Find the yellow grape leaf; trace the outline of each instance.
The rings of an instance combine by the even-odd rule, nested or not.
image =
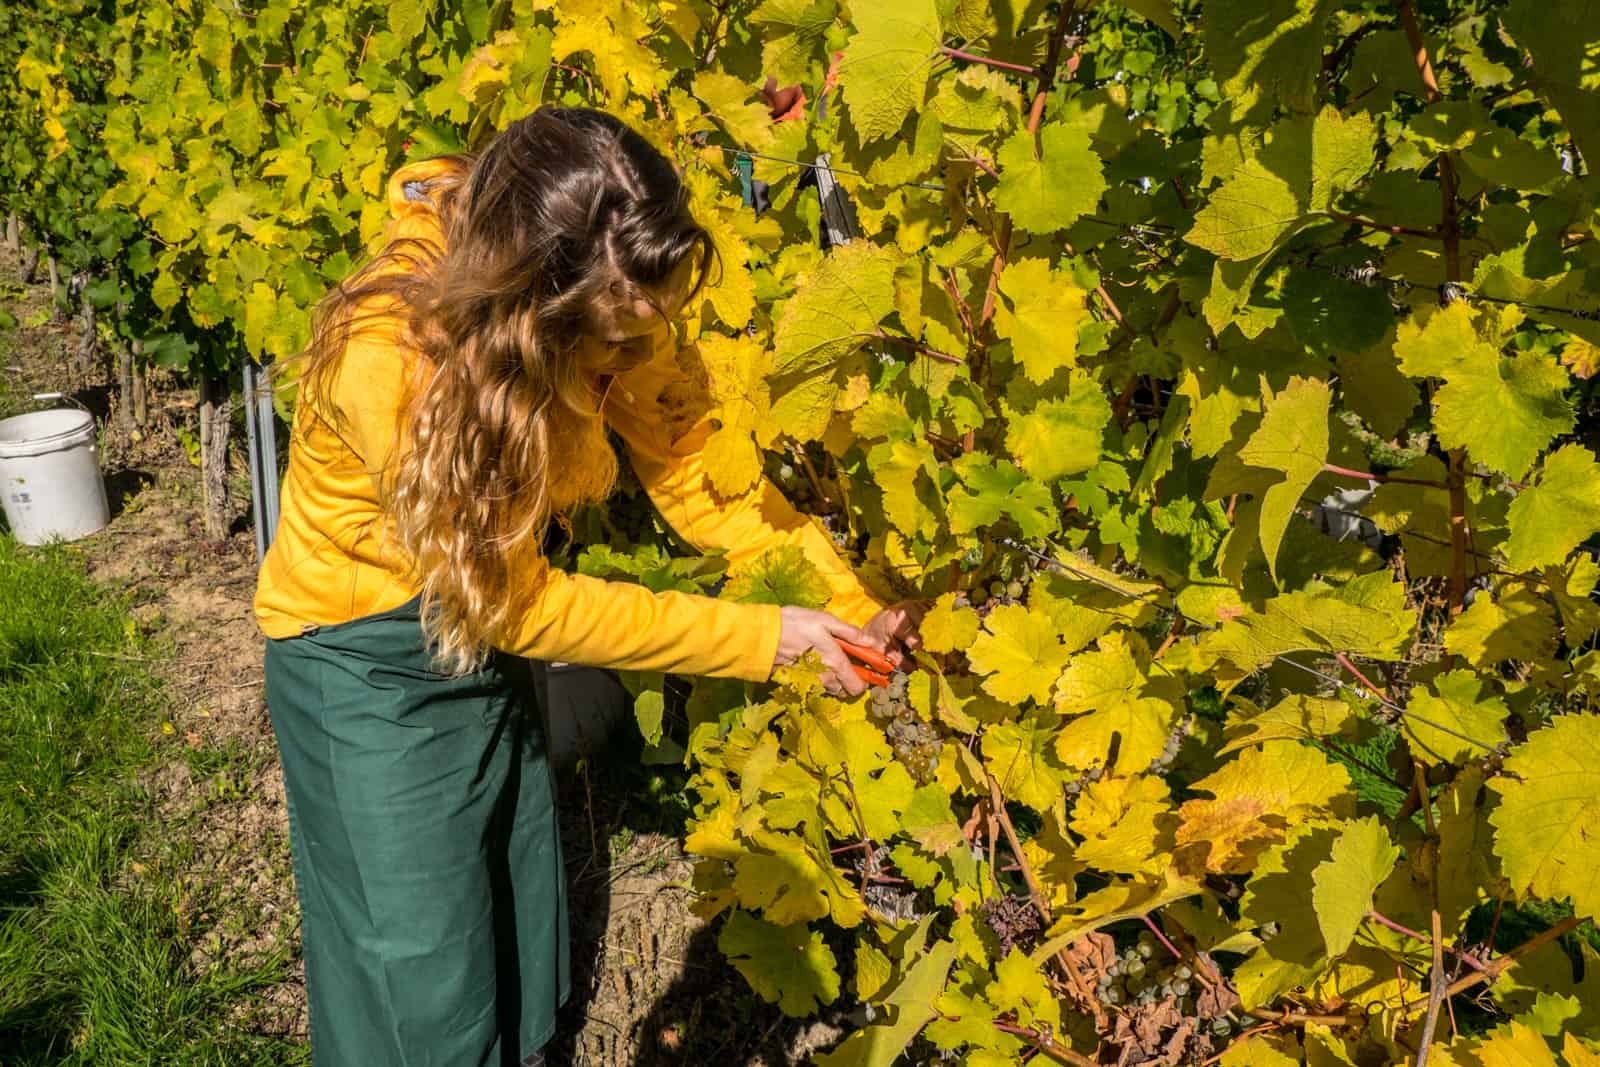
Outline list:
[[[1499,1028],[1490,1036],[1472,1048],[1472,1061],[1484,1067],[1560,1067],[1560,1063],[1551,1050],[1545,1038],[1535,1030],[1519,1021],[1513,1020],[1505,1027]]]
[[[977,636],[980,621],[976,611],[969,607],[957,607],[955,593],[946,593],[939,597],[923,618],[919,631],[924,648],[933,653],[946,653],[969,648]]]
[[[1015,1012],[1019,1021],[1026,1026],[1047,1025],[1053,1030],[1060,1027],[1060,1008],[1048,985],[1039,965],[1020,949],[1014,949],[995,966],[995,981],[988,986],[987,994],[998,1013]]]
[[[1567,367],[1572,376],[1581,380],[1590,379],[1600,368],[1600,346],[1580,337],[1571,336],[1563,348],[1560,358],[1561,364]]]
[[[621,108],[630,85],[642,95],[650,93],[658,76],[665,82],[660,62],[643,43],[653,32],[635,5],[619,0],[563,0],[556,9],[558,23],[551,52],[555,59],[564,59],[578,52],[587,52],[592,58],[596,76],[613,107]]]
[[[1181,855],[1189,852],[1189,867],[1220,873],[1248,873],[1261,849],[1280,839],[1291,821],[1324,814],[1348,815],[1355,805],[1349,775],[1341,765],[1326,760],[1316,749],[1290,742],[1271,742],[1258,749],[1247,749],[1212,774],[1194,783],[1192,789],[1211,793],[1213,798],[1186,801],[1179,810],[1182,821],[1176,836]]]
[[[857,1029],[836,1049],[815,1059],[819,1067],[892,1067],[916,1035],[939,1014],[936,1005],[945,989],[950,969],[956,958],[957,947],[953,941],[942,940],[925,949],[921,948],[931,916],[923,924],[901,961],[903,975],[882,997],[881,1003],[888,1008],[885,1021]]]
[[[1234,699],[1225,728],[1227,740],[1217,755],[1226,755],[1244,748],[1272,741],[1297,741],[1339,735],[1356,723],[1356,716],[1351,707],[1341,700],[1295,693],[1288,695],[1270,708],[1264,710],[1240,698]]]
[[[1045,382],[1060,368],[1076,364],[1076,338],[1079,324],[1088,315],[1087,294],[1073,282],[1070,273],[1052,271],[1047,259],[1027,258],[1008,264],[1000,274],[999,289],[1005,300],[996,310],[994,322],[997,335],[1011,341],[1013,351],[1029,379],[1038,383]]]
[[[1097,649],[1072,656],[1056,686],[1056,708],[1064,713],[1081,713],[1117,701],[1125,700],[1145,684],[1145,674],[1136,660],[1126,634],[1118,632],[1101,638]]]
[[[1457,670],[1435,677],[1427,688],[1420,686],[1412,688],[1406,714],[1399,723],[1400,730],[1410,740],[1412,755],[1425,764],[1454,763],[1466,757],[1485,754],[1506,739],[1505,720],[1510,713],[1504,702],[1483,678],[1471,671]]]
[[[869,837],[875,840],[888,840],[901,829],[901,819],[912,799],[917,786],[900,762],[891,763],[874,777],[869,776],[853,781],[863,824]]]
[[[1135,774],[1144,771],[1163,752],[1178,715],[1178,705],[1162,697],[1123,697],[1090,712],[1069,719],[1058,736],[1056,750],[1064,765],[1076,771],[1102,765],[1108,773]]]
[[[1532,733],[1505,761],[1506,776],[1492,779],[1489,786],[1500,794],[1501,804],[1489,817],[1496,830],[1495,844],[1505,875],[1516,892],[1550,900],[1569,899],[1578,917],[1588,918],[1600,915],[1600,770],[1600,717],[1580,713],[1560,715]]]
[[[1591,1048],[1573,1034],[1567,1032],[1564,1036],[1562,1053],[1568,1067],[1600,1067],[1600,1049]]]
[[[734,220],[738,215],[747,213],[739,197],[728,193],[721,179],[708,168],[691,168],[685,173],[684,184],[690,193],[693,215],[707,230],[717,251],[721,268],[704,288],[704,300],[727,327],[743,331],[753,314],[755,306],[754,284],[748,267],[749,247]]]
[[[1515,571],[1527,571],[1542,566],[1562,563],[1575,548],[1600,528],[1600,468],[1590,450],[1574,443],[1561,447],[1546,457],[1536,484],[1520,491],[1509,507],[1510,536],[1506,544],[1508,565]]]
[[[1035,711],[1017,722],[993,725],[986,729],[981,744],[985,767],[998,783],[1005,795],[1039,811],[1050,810],[1063,795],[1063,771],[1054,761],[1053,741],[1057,718],[1052,712]]]
[[[1002,605],[991,610],[984,622],[984,631],[975,638],[967,651],[974,673],[984,675],[983,688],[998,699],[1015,705],[1029,699],[1045,704],[1070,655],[1061,643],[1051,616],[1039,610],[1018,605]]]
[[[1293,1038],[1280,1039],[1257,1035],[1231,1044],[1219,1061],[1221,1067],[1294,1067],[1301,1063],[1300,1050]]]
[[[1202,883],[1185,878],[1169,867],[1158,881],[1129,880],[1117,882],[1088,894],[1074,904],[1059,911],[1046,939],[1033,949],[1030,957],[1040,964],[1085,934],[1123,920],[1139,918],[1178,900],[1201,894],[1204,890]]]
[[[1375,891],[1390,874],[1402,854],[1376,815],[1348,824],[1333,845],[1331,856],[1313,872],[1312,905],[1330,957],[1340,956],[1347,950],[1372,903]]]
[[[1069,905],[1076,896],[1075,879],[1083,870],[1083,864],[1075,858],[1076,844],[1064,830],[1065,802],[1060,802],[1044,813],[1040,828],[1022,843],[1023,850],[1038,879],[1051,909]]]
[[[721,124],[735,144],[759,151],[766,149],[773,139],[774,131],[768,106],[759,99],[756,89],[744,78],[713,69],[700,71],[692,81],[693,94],[705,105],[708,114]]]
[[[1042,483],[1088,471],[1100,461],[1102,439],[1112,414],[1110,404],[1099,384],[1082,371],[1073,371],[1068,396],[1043,400],[1027,411],[1014,411],[1008,403],[1001,404],[1008,421],[1006,445],[1024,471]]]
[[[1259,928],[1261,937],[1248,958],[1234,971],[1234,985],[1248,1008],[1271,1003],[1288,990],[1311,983],[1327,965],[1324,936],[1316,923],[1306,914],[1308,901],[1313,897],[1315,870],[1329,859],[1339,828],[1324,821],[1300,820],[1286,830],[1283,840],[1260,853],[1239,905],[1241,924]],[[1271,933],[1269,924],[1277,924],[1277,930]]]
[[[1131,778],[1106,778],[1088,783],[1073,807],[1071,829],[1084,840],[1077,846],[1076,857],[1090,867],[1115,873],[1134,875],[1159,875],[1170,863],[1177,821],[1167,783],[1157,777],[1142,776]]]
[[[818,933],[803,924],[779,925],[764,921],[745,911],[734,911],[718,935],[718,947],[758,994],[769,1003],[776,1003],[784,1013],[797,1018],[810,1015],[837,998],[841,988],[835,957]]]
[[[1518,583],[1504,591],[1496,601],[1484,591],[1475,596],[1472,605],[1452,622],[1444,637],[1446,649],[1476,667],[1489,670],[1505,660],[1534,661],[1554,653],[1557,634],[1553,609],[1535,589]]]
[[[1361,576],[1334,590],[1315,582],[1307,588],[1268,599],[1264,611],[1231,620],[1199,641],[1199,655],[1227,662],[1238,672],[1217,670],[1218,681],[1230,685],[1286,653],[1300,651],[1335,652],[1381,660],[1402,658],[1417,619],[1406,603],[1405,587],[1386,570]]]
[[[1472,908],[1484,900],[1507,893],[1496,867],[1486,803],[1490,795],[1483,790],[1484,778],[1481,767],[1469,764],[1439,796],[1437,868],[1436,882],[1439,892],[1439,907],[1446,936],[1454,935]]]

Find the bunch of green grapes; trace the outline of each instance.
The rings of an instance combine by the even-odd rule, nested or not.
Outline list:
[[[920,786],[932,780],[939,764],[944,739],[934,725],[920,718],[910,704],[908,696],[908,675],[903,671],[895,671],[890,677],[889,685],[872,689],[867,712],[871,721],[883,728],[897,759]]]
[[[1135,944],[1125,949],[1099,978],[1097,998],[1106,1005],[1135,1008],[1171,999],[1181,1015],[1188,1016],[1193,1014],[1194,973],[1190,965],[1165,954],[1158,956],[1156,938],[1144,932]]]

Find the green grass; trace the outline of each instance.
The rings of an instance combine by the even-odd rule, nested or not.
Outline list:
[[[160,861],[182,851],[139,783],[139,774],[157,759],[153,740],[162,695],[137,629],[120,601],[88,581],[68,550],[24,550],[0,533],[0,1062],[12,1067],[55,1065],[208,1065],[281,1064],[304,1059],[299,1047],[249,1032],[237,1021],[254,993],[283,979],[282,958],[246,967],[196,966],[190,961],[200,907]]]

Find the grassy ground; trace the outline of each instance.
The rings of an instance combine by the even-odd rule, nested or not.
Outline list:
[[[223,960],[198,968],[192,960],[190,923],[197,907],[183,884],[163,873],[178,867],[140,776],[157,758],[162,688],[146,658],[151,649],[122,602],[84,577],[80,562],[66,550],[23,550],[0,534],[0,1062],[19,1067],[65,1064],[284,1064],[304,1058],[301,1048],[235,1025],[256,991],[281,981],[286,953],[236,969]]]

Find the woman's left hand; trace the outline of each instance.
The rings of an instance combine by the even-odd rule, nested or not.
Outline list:
[[[914,652],[922,646],[918,630],[929,605],[924,601],[907,600],[895,604],[882,610],[862,627],[863,631],[880,642],[891,658],[899,658],[899,648]]]

